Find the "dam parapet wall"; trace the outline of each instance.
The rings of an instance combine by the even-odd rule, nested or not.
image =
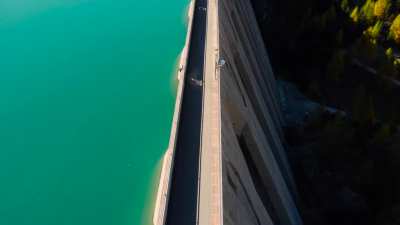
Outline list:
[[[157,191],[156,198],[155,206],[153,216],[153,225],[164,225],[166,217],[166,211],[168,203],[169,197],[169,192],[171,183],[171,179],[173,167],[174,162],[173,161],[174,156],[180,117],[181,113],[181,108],[184,90],[185,82],[185,77],[187,65],[187,60],[189,53],[189,48],[191,40],[193,21],[195,0],[192,0],[188,8],[187,19],[187,30],[186,39],[184,47],[180,56],[177,75],[178,84],[175,104],[173,117],[168,147],[164,155],[162,160],[162,164],[160,174],[160,178]]]

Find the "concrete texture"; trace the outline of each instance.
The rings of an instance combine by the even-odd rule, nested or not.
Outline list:
[[[222,218],[222,186],[221,135],[220,87],[219,70],[216,66],[218,58],[219,39],[218,32],[218,1],[214,0],[208,0],[208,9],[206,45],[205,71],[204,78],[204,91],[203,114],[201,159],[200,167],[199,194],[199,201],[198,224],[219,225],[223,223]]]
[[[272,69],[257,24],[252,7],[248,0],[218,0],[220,57],[226,61],[226,65],[220,70],[221,95],[222,137],[222,162],[223,212],[224,216],[223,221],[224,225],[237,224],[276,224],[295,225],[302,223],[293,198],[296,189],[292,178],[283,143],[282,126],[283,122],[278,95],[278,90]]]

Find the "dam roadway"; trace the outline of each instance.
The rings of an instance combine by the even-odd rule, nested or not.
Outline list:
[[[195,2],[191,38],[187,62],[186,73],[184,77],[184,90],[182,100],[181,113],[179,122],[175,152],[173,160],[174,164],[172,172],[169,199],[166,211],[167,212],[165,225],[193,225],[197,224],[198,201],[199,177],[199,172],[201,140],[203,101],[203,84],[205,60],[205,47],[207,14],[207,0],[196,0]]]
[[[154,208],[153,225],[217,225],[268,224],[303,225],[293,196],[297,193],[295,187],[291,187],[290,167],[286,162],[286,153],[280,131],[283,124],[278,98],[279,94],[271,65],[258,27],[253,8],[248,0],[192,0],[188,15],[189,23],[185,46],[182,52],[178,76],[179,80],[169,145],[163,159],[156,203]]]

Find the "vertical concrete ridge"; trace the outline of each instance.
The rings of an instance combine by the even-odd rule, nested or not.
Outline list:
[[[164,156],[162,160],[162,164],[155,205],[153,216],[153,225],[164,225],[166,217],[167,211],[168,199],[170,187],[172,171],[173,166],[174,162],[173,161],[179,123],[182,102],[182,98],[184,91],[185,76],[186,72],[187,64],[187,60],[189,52],[193,22],[195,0],[191,0],[188,10],[188,25],[185,44],[180,57],[179,63],[178,74],[177,73],[178,83],[177,92],[171,130],[168,147]]]

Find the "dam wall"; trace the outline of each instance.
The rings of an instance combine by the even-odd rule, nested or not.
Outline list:
[[[190,82],[185,82],[186,65],[185,60],[194,53],[188,50],[191,36],[191,22],[189,22],[188,38],[181,62],[180,78],[169,147],[164,158],[153,221],[153,225],[165,225],[170,220],[176,225],[301,225],[302,223],[296,204],[296,189],[286,154],[284,137],[282,127],[284,123],[281,111],[276,80],[261,36],[250,0],[207,0],[207,7],[192,7],[190,11],[206,13],[206,31],[204,43],[204,60],[203,79],[195,83],[202,91],[200,149],[184,147],[181,151],[198,151],[200,161],[189,165],[186,159],[179,159],[188,166],[198,167],[198,174],[185,180],[184,184],[189,186],[194,177],[198,190],[195,194],[197,201],[190,199],[184,205],[195,206],[194,220],[184,213],[174,211],[169,213],[167,206],[182,204],[182,194],[170,195],[173,174],[177,136],[180,122],[185,121],[181,116],[181,103],[186,85],[194,85]],[[189,68],[186,79],[192,75]],[[186,190],[184,185],[178,190]],[[184,140],[188,143],[192,140]]]
[[[270,62],[261,36],[250,0],[217,0],[218,18],[219,61],[224,60],[225,64],[219,69],[221,110],[222,185],[223,205],[223,225],[256,224],[273,224],[296,225],[302,224],[295,202],[296,190],[284,146],[284,141],[282,129],[283,121],[276,82]]]

